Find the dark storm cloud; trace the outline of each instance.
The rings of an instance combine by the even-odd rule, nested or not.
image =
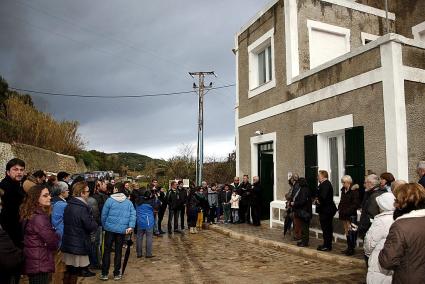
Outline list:
[[[13,86],[29,89],[110,96],[173,92],[191,89],[192,81],[187,71],[214,70],[220,77],[211,79],[216,86],[235,82],[234,56],[231,52],[235,32],[268,1],[249,0],[227,1],[99,1],[50,1],[0,0],[1,5],[0,14],[0,74]],[[87,147],[107,151],[132,151],[167,157],[183,143],[193,143],[196,139],[197,97],[193,94],[153,98],[117,100],[81,99],[59,97],[33,96],[38,107],[53,114],[56,118],[78,120],[81,124],[81,132],[89,143]],[[205,128],[206,144],[210,143],[210,148],[223,148],[222,156],[233,147],[234,125],[234,87],[210,92],[206,98]]]

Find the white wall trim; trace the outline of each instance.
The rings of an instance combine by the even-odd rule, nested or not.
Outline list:
[[[313,134],[318,134],[330,132],[347,128],[349,128],[353,127],[353,114],[337,117],[331,119],[319,121],[313,123]]]
[[[351,1],[343,0],[321,0],[321,1],[349,8],[354,10],[381,17],[385,19],[385,11],[377,8],[362,4]],[[268,3],[249,20],[246,24],[242,26],[237,34],[238,37],[241,34],[247,29],[254,23],[280,0],[273,0]],[[388,16],[390,20],[395,20],[395,14],[390,12]],[[285,1],[285,7],[286,5],[286,0]]]
[[[290,85],[292,82],[292,78],[300,74],[299,65],[299,59],[298,36],[298,15],[297,0],[284,0],[285,35],[286,57],[286,67],[287,85]]]
[[[274,174],[274,179],[273,194],[274,200],[277,200],[277,179],[276,164],[277,158],[276,154],[277,144],[276,132],[272,132],[272,133],[263,134],[263,135],[254,136],[250,138],[251,150],[251,177],[259,175],[258,170],[258,144],[269,142],[273,142],[273,152]]]
[[[381,36],[377,35],[371,34],[363,32],[361,32],[361,39],[362,45],[365,45],[366,44],[366,40],[370,40],[373,41],[379,38]]]
[[[316,30],[333,34],[344,36],[345,40],[345,53],[343,54],[350,52],[350,31],[349,29],[321,22],[308,19],[307,22],[308,33],[309,43],[310,65],[310,69],[320,65],[333,59],[327,60],[326,61],[319,64],[315,64],[313,67],[312,55],[313,53],[312,51],[316,48],[317,48],[312,41],[312,34],[313,30]]]
[[[404,85],[402,57],[402,44],[395,42],[389,42],[382,45],[380,49],[382,66],[383,88],[384,113],[387,171],[393,173],[396,179],[408,180],[408,160],[407,137],[406,107],[405,102],[405,94]]]
[[[248,58],[249,80],[249,85],[248,98],[251,98],[264,92],[276,86],[275,65],[274,39],[274,28],[272,28],[255,41],[248,46]],[[271,75],[272,76],[271,80],[261,85],[258,85],[258,53],[260,52],[270,45],[271,47],[271,54],[272,58],[271,62],[272,66]]]
[[[416,82],[425,84],[425,70],[413,67],[407,66],[403,66],[403,76],[404,80]]]
[[[425,21],[421,23],[412,27],[412,33],[415,40],[420,40],[420,34],[421,32],[425,32]]]
[[[355,1],[341,0],[322,0],[320,1],[325,2],[341,6],[369,14],[370,14],[384,18],[386,17],[386,15],[385,10],[383,10],[366,5],[354,2]],[[396,17],[394,13],[388,12],[388,17],[389,19],[394,21]]]
[[[367,72],[345,80],[332,85],[296,98],[261,111],[239,119],[238,122],[238,127],[240,127],[277,115],[311,104],[336,96],[343,94],[347,92],[373,84],[382,81],[381,68],[378,68]]]

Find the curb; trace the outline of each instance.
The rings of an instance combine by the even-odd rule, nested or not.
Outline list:
[[[301,248],[296,246],[281,242],[269,240],[249,235],[239,233],[232,230],[228,229],[215,225],[209,225],[207,228],[216,232],[232,238],[263,246],[263,247],[277,249],[291,254],[298,255],[303,257],[312,258],[319,260],[346,266],[349,265],[354,268],[360,268],[364,269],[365,265],[364,260],[357,259],[340,255],[335,255],[323,252],[308,248]]]

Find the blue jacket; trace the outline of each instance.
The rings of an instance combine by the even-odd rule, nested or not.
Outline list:
[[[154,214],[152,205],[148,203],[144,203],[142,204],[137,206],[136,210],[137,214],[137,225],[138,229],[150,229],[154,227]]]
[[[129,199],[122,193],[117,193],[111,195],[107,200],[104,205],[102,211],[101,220],[103,228],[106,231],[122,234],[125,234],[126,229],[135,227],[136,217],[136,212],[133,205]]]
[[[61,242],[64,230],[64,225],[63,221],[64,211],[67,205],[66,201],[62,199],[58,196],[57,196],[53,198],[52,203],[52,207],[51,222],[56,231],[60,236],[60,244],[62,243]]]

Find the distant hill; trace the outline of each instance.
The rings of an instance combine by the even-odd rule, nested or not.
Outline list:
[[[116,172],[120,172],[125,168],[131,171],[143,171],[148,163],[152,162],[157,165],[162,165],[166,163],[166,161],[158,159],[154,159],[145,155],[134,153],[121,152],[119,153],[107,153],[101,152],[94,150],[88,151],[82,151],[78,157],[83,160],[88,169],[93,170],[112,170]]]

